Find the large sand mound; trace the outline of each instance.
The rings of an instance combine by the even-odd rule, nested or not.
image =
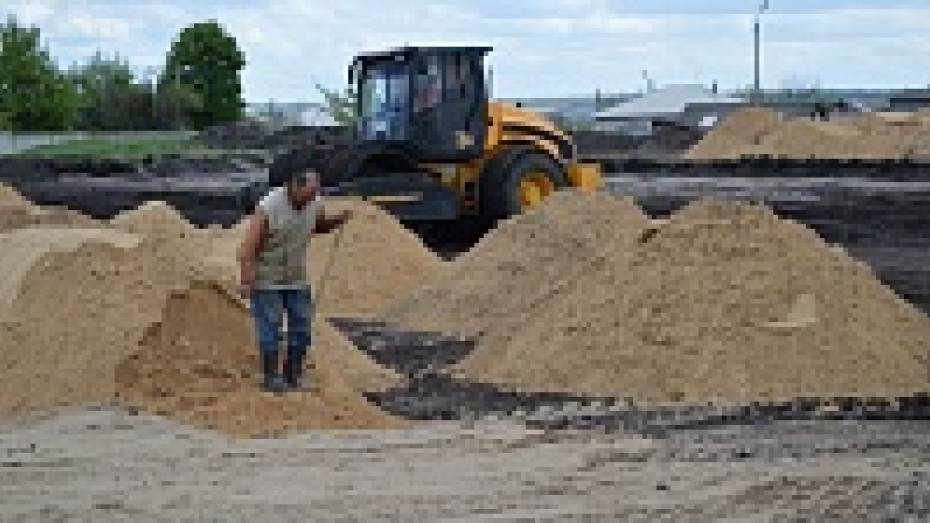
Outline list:
[[[550,197],[538,208],[501,223],[496,229],[490,232],[470,251],[455,261],[439,279],[418,289],[389,306],[383,315],[387,320],[414,328],[452,332],[469,336],[485,336],[503,323],[522,320],[540,303],[549,299],[587,271],[602,258],[604,245],[613,245],[620,250],[627,250],[649,221],[633,203],[604,194],[590,194],[573,191],[562,191]]]
[[[131,234],[104,229],[73,229],[27,228],[0,234],[0,321],[6,318],[14,308],[16,299],[21,291],[23,281],[32,269],[46,256],[51,253],[70,253],[82,246],[93,242],[127,248],[138,245],[140,238]],[[27,285],[37,283],[33,278]]]
[[[782,118],[780,114],[768,109],[754,108],[748,108],[732,113],[686,153],[686,157],[696,159],[707,159],[739,157],[740,154],[751,154],[754,149],[761,146],[763,139],[780,125]]]
[[[752,108],[733,113],[685,155],[693,159],[734,159],[746,155],[767,155],[775,157],[800,158],[868,159],[922,157],[930,156],[930,117],[924,113],[873,113],[837,116],[829,121],[812,121],[808,118],[783,118],[771,110]]]
[[[172,295],[166,305],[163,320],[150,328],[141,342],[141,349],[124,360],[117,368],[117,386],[121,401],[202,427],[215,428],[236,436],[252,436],[298,429],[323,428],[385,428],[399,426],[400,422],[365,401],[360,392],[367,390],[380,390],[397,384],[400,378],[371,361],[346,342],[326,322],[318,322],[315,332],[315,342],[308,364],[308,376],[317,389],[311,393],[294,393],[278,396],[262,392],[258,389],[259,365],[248,312],[213,284],[196,281],[190,289]]]
[[[676,215],[630,257],[588,273],[565,296],[551,301],[521,329],[511,327],[510,342],[479,348],[457,371],[470,379],[497,383],[509,388],[569,391],[629,396],[641,402],[747,402],[810,396],[823,397],[843,395],[878,396],[913,393],[927,388],[926,341],[930,336],[928,319],[880,283],[865,265],[851,260],[843,251],[828,247],[810,228],[779,219],[766,208],[741,204],[704,202],[691,205]]]
[[[200,274],[197,262],[178,249],[143,240],[138,246],[127,249],[98,242],[87,242],[70,252],[49,252],[21,277],[15,306],[8,312],[0,338],[4,349],[0,355],[0,367],[4,373],[0,386],[0,413],[16,412],[59,405],[101,401],[113,395],[113,367],[119,359],[137,346],[145,327],[158,320],[166,296],[171,289],[184,287],[191,276]]]

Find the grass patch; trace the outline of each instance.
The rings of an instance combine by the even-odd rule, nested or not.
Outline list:
[[[161,137],[129,137],[116,139],[98,138],[77,139],[56,144],[37,146],[14,154],[13,156],[36,158],[51,158],[63,156],[76,156],[94,158],[114,158],[131,160],[140,159],[150,155],[154,156],[183,154],[189,156],[210,156],[217,153],[204,146],[195,142],[187,135],[178,134]]]

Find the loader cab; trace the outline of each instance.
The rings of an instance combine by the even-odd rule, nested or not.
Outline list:
[[[424,162],[450,162],[471,160],[482,155],[487,127],[487,96],[484,77],[484,56],[492,49],[488,47],[406,47],[379,53],[359,55],[349,70],[349,82],[356,94],[357,138],[369,146],[402,149],[411,157]]]

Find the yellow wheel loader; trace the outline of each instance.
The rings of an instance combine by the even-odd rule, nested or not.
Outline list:
[[[349,69],[349,83],[356,94],[356,121],[351,138],[316,146],[327,159],[322,179],[331,194],[360,196],[383,206],[404,222],[415,224],[461,224],[473,218],[486,225],[531,208],[562,187],[574,187],[593,192],[602,184],[599,165],[579,163],[572,140],[542,116],[510,104],[488,100],[483,61],[490,47],[406,47],[357,56]]]

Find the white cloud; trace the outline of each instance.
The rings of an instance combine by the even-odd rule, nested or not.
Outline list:
[[[8,12],[16,16],[17,22],[27,25],[38,25],[50,19],[55,13],[54,5],[57,3],[50,0],[22,0],[12,2],[8,7]]]
[[[643,34],[655,34],[662,26],[662,20],[655,17],[650,18],[644,17],[593,14],[580,17],[556,17],[528,18],[515,20],[511,23],[515,27],[532,32],[540,32],[553,31],[564,34],[594,33]]]
[[[496,47],[489,60],[495,67],[496,92],[500,96],[592,92],[596,86],[618,91],[639,87],[643,68],[660,82],[720,80],[723,86],[746,85],[752,78],[751,13],[704,14],[639,12],[618,7],[620,2],[603,0],[539,0],[516,4],[495,4],[488,0],[469,2],[395,0],[389,4],[352,0],[281,0],[265,3],[215,3],[168,0],[145,2],[86,0],[63,2],[17,0],[11,11],[23,20],[39,24],[53,54],[68,62],[82,57],[89,44],[126,57],[138,67],[160,65],[172,39],[184,25],[215,17],[238,41],[248,60],[242,78],[247,99],[265,100],[319,99],[312,83],[317,80],[329,86],[342,86],[347,64],[356,52],[409,44],[486,44]],[[763,17],[764,77],[777,86],[777,80],[794,76],[823,78],[825,84],[867,82],[915,83],[928,71],[930,7],[832,9],[800,13],[778,12],[777,7]]]
[[[129,40],[135,24],[128,20],[118,18],[102,16],[92,16],[84,14],[70,17],[64,22],[67,34],[75,36],[93,38],[101,40]]]

